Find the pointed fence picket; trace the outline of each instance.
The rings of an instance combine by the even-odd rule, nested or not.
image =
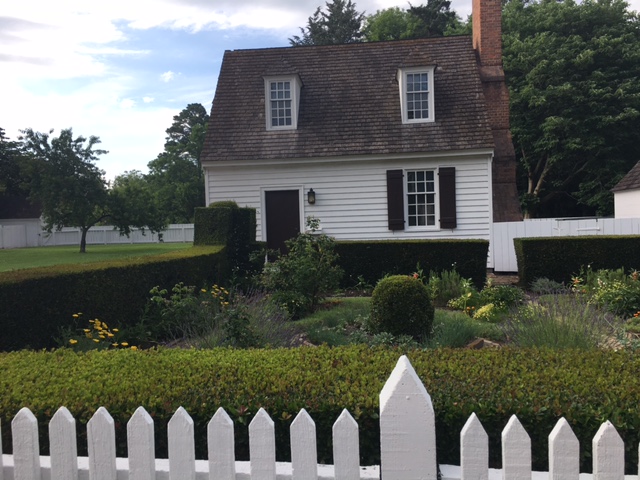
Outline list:
[[[11,422],[13,454],[3,455],[0,441],[0,480],[179,480],[370,480],[382,476],[383,480],[437,479],[438,471],[435,455],[435,416],[430,397],[407,358],[402,356],[380,394],[380,419],[381,467],[359,467],[358,425],[348,411],[344,410],[333,425],[334,466],[317,465],[316,425],[306,410],[302,409],[291,424],[291,464],[276,463],[276,453],[274,423],[265,410],[260,409],[249,425],[250,462],[235,462],[233,420],[220,407],[207,425],[208,460],[195,460],[194,423],[185,409],[179,407],[168,424],[168,459],[155,459],[154,424],[150,415],[140,406],[127,423],[128,459],[116,458],[114,420],[106,409],[101,406],[87,424],[88,457],[77,457],[76,421],[65,407],[60,408],[49,423],[50,457],[40,456],[37,420],[30,410],[22,408]],[[472,414],[460,433],[461,467],[442,466],[442,480],[488,480],[500,477],[504,480],[536,479],[541,474],[531,471],[531,440],[516,416],[512,416],[502,433],[503,470],[499,472],[489,469],[488,437],[478,417]],[[549,436],[549,473],[541,475],[552,480],[576,480],[585,478],[579,471],[579,443],[567,421],[561,418]],[[624,444],[613,425],[605,421],[593,438],[593,480],[624,480]]]

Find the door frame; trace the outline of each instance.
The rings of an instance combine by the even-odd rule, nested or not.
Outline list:
[[[276,185],[274,186],[260,187],[260,207],[261,217],[260,221],[261,227],[261,241],[266,242],[267,238],[266,211],[266,197],[265,192],[269,191],[294,190],[298,191],[299,210],[300,220],[299,218],[300,229],[300,233],[302,233],[306,230],[305,209],[306,205],[304,201],[304,185]]]

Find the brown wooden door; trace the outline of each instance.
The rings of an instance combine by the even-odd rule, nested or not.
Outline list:
[[[265,191],[266,234],[267,246],[270,249],[277,249],[286,254],[285,241],[295,237],[300,233],[300,215],[299,194],[299,190],[280,190],[276,191]]]

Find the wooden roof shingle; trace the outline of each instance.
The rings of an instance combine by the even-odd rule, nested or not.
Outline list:
[[[470,37],[461,36],[404,41],[365,43],[328,46],[293,47],[227,51],[224,56],[201,160],[205,162],[327,157],[349,155],[394,154],[459,150],[494,147],[475,55]],[[435,123],[402,124],[397,74],[398,68],[434,65],[436,69],[434,75]],[[302,82],[297,130],[266,131],[264,77],[297,74]]]
[[[640,189],[640,161],[638,161],[634,167],[617,183],[611,191],[613,192],[617,192],[636,189]]]

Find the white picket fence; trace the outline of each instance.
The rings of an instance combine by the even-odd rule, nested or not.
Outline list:
[[[497,272],[516,272],[518,269],[513,239],[518,238],[565,236],[606,235],[640,235],[640,218],[592,218],[558,218],[534,219],[517,222],[492,223],[492,232],[489,255],[488,268],[492,268]]]
[[[315,424],[305,410],[301,410],[291,425],[291,463],[277,463],[273,421],[263,409],[259,410],[249,425],[250,462],[235,462],[233,422],[223,409],[219,409],[208,424],[208,460],[195,460],[194,424],[187,412],[180,406],[168,424],[168,459],[155,459],[153,419],[142,407],[138,408],[127,424],[128,458],[116,458],[114,421],[105,408],[99,408],[87,425],[88,457],[77,457],[76,422],[66,407],[60,408],[49,423],[50,456],[39,456],[38,426],[35,416],[25,407],[12,420],[13,455],[1,455],[0,480],[84,480],[164,480],[367,480],[381,477],[385,480],[437,480],[435,417],[430,397],[406,356],[402,355],[380,394],[380,421],[381,467],[360,467],[359,461],[358,425],[346,409],[333,425],[334,466],[317,465]],[[461,432],[461,467],[441,466],[443,480],[494,480],[529,480],[542,477],[557,480],[577,480],[586,476],[579,474],[579,444],[568,423],[562,418],[549,436],[549,473],[531,472],[531,440],[516,417],[512,416],[502,434],[502,471],[489,470],[488,465],[488,437],[476,415],[472,414]],[[598,480],[620,480],[624,478],[624,444],[612,424],[606,421],[593,438],[593,479]]]

